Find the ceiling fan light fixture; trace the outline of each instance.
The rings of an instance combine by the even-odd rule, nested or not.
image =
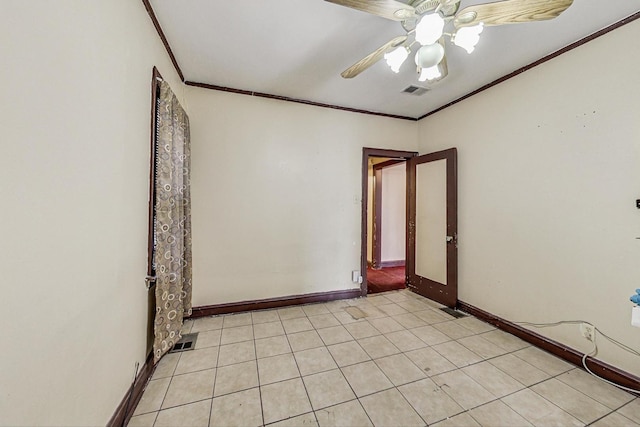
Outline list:
[[[407,58],[409,54],[408,48],[401,46],[387,53],[383,56],[388,65],[394,73],[398,73],[400,68]]]
[[[441,17],[439,13],[427,14],[420,20],[415,29],[415,40],[422,45],[432,45],[442,36],[445,24],[445,20]]]
[[[418,79],[419,81],[423,82],[429,80],[434,80],[439,78],[443,75],[442,74],[438,65],[435,65],[435,66],[427,68],[422,68],[420,75]]]
[[[473,26],[459,28],[456,32],[452,37],[452,42],[456,45],[466,50],[470,54],[474,51],[475,47],[479,41],[480,37],[480,33],[482,33],[484,26],[483,22]]]
[[[439,43],[435,43],[433,44],[421,47],[417,52],[415,57],[415,61],[417,66],[422,69],[429,68],[436,66],[441,62],[444,57],[445,52],[443,46]]]

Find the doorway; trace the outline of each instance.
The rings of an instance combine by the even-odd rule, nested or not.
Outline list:
[[[369,198],[367,220],[368,224],[367,261],[367,282],[368,294],[405,289],[406,210],[406,160],[372,157],[369,160],[370,165],[368,174]]]
[[[406,161],[418,154],[414,152],[368,148],[363,148],[362,234],[361,271],[362,278],[361,291],[362,295],[389,290],[404,288],[406,283],[405,264],[405,231],[397,232],[398,224],[404,228],[404,218],[401,222],[397,215],[405,216],[406,206],[397,207],[398,200],[404,200],[406,192]],[[399,184],[398,177],[402,177]]]
[[[369,167],[371,158],[386,158],[386,160],[404,161],[406,168],[406,249],[405,284],[410,290],[435,301],[453,308],[457,305],[457,250],[458,244],[457,221],[457,152],[455,148],[419,156],[414,152],[363,148],[363,170],[361,271],[362,275],[361,294],[365,296],[369,289],[368,270],[369,258],[373,260],[373,253],[368,251],[369,236],[375,234],[374,230],[368,227],[368,212],[374,210],[370,203],[371,193],[369,183]]]

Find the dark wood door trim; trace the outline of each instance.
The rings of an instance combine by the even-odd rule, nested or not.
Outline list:
[[[360,269],[362,278],[361,289],[361,295],[367,295],[367,279],[366,275],[367,267],[367,241],[368,237],[367,222],[368,190],[368,163],[370,157],[384,157],[392,159],[399,159],[403,161],[414,157],[419,153],[411,151],[406,151],[382,149],[363,147],[362,170],[362,190],[361,213],[361,262]]]
[[[156,196],[155,181],[156,153],[156,120],[157,116],[156,109],[159,87],[159,82],[163,80],[162,77],[156,67],[153,67],[151,89],[151,105],[150,138],[150,163],[149,186],[148,211],[148,229],[147,262],[147,276],[152,276],[155,274],[153,266],[154,234],[154,221]]]
[[[457,280],[458,276],[457,261],[457,152],[456,148],[449,149],[409,159],[407,170],[407,227],[406,270],[408,285],[422,295],[436,300],[450,307],[455,307],[457,303]],[[416,165],[437,160],[446,160],[446,178],[447,184],[446,196],[447,236],[453,236],[453,240],[447,244],[447,286],[415,274],[416,216]]]
[[[382,191],[383,177],[382,170],[391,166],[407,161],[403,159],[393,159],[373,165],[374,178],[373,219],[372,268],[382,268],[384,263],[383,263],[381,254],[382,244],[382,200],[383,196]]]
[[[382,169],[374,166],[373,171],[374,176],[373,187],[373,200],[372,207],[373,205],[372,246],[372,258],[371,267],[376,269],[380,268],[381,258],[381,249],[382,229],[381,225],[382,221]]]
[[[156,160],[157,152],[156,148],[157,144],[157,105],[160,88],[160,82],[164,80],[156,67],[153,67],[151,89],[150,151],[150,161],[148,211],[148,233],[146,282],[147,286],[147,351],[152,354],[153,350],[154,330],[156,305],[155,284],[154,250],[155,248],[155,213],[156,191]]]

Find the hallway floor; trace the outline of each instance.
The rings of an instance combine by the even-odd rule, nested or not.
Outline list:
[[[405,266],[400,266],[398,267],[390,267],[375,269],[367,266],[367,282],[368,294],[372,294],[385,292],[395,290],[405,289]]]
[[[161,360],[128,426],[426,426],[636,426],[640,425],[640,399],[597,380],[574,366],[472,317],[455,319],[439,310],[440,306],[405,289],[357,299],[198,319],[186,322],[184,332],[199,332],[195,350],[169,354]],[[353,313],[367,315],[364,319],[354,320]]]

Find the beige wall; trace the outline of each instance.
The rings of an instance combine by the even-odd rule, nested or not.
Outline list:
[[[635,83],[640,65],[633,42],[640,36],[638,21],[429,118],[419,124],[257,98],[184,87],[179,82],[141,2],[127,0],[32,2],[5,0],[0,3],[0,33],[3,39],[2,90],[4,102],[0,103],[3,154],[0,158],[2,293],[3,344],[14,347],[4,353],[0,376],[0,421],[9,425],[102,425],[107,422],[133,378],[134,363],[145,361],[146,293],[143,280],[146,264],[150,81],[153,64],[167,78],[191,116],[193,150],[194,306],[352,288],[350,271],[359,268],[362,146],[427,151],[458,145],[460,164],[460,299],[512,320],[549,321],[580,318],[591,321],[614,337],[634,347],[640,331],[629,326],[629,294],[637,287],[640,226],[634,201],[638,196],[640,144],[640,87]],[[602,342],[601,358],[639,375],[635,360]],[[587,349],[574,326],[541,331],[576,348]]]
[[[135,362],[145,362],[146,302],[145,288],[149,149],[150,95],[152,65],[156,65],[172,86],[180,90],[178,80],[141,2],[128,0],[94,1],[43,1],[1,0],[0,5],[0,37],[2,44],[0,123],[2,154],[0,158],[1,243],[0,248],[2,307],[1,314],[3,355],[0,370],[0,425],[105,425],[132,381]]]
[[[194,285],[194,306],[356,288],[360,285],[351,282],[351,271],[360,268],[362,147],[415,150],[417,140],[417,126],[415,122],[384,118],[190,87],[187,92],[187,103],[191,110],[193,223]]]
[[[381,238],[381,261],[397,261],[405,259],[406,205],[406,163],[403,162],[390,167],[382,169],[382,205]]]
[[[640,212],[635,207],[640,179],[640,88],[638,83],[640,56],[635,54],[640,33],[640,21],[636,21],[615,31],[425,119],[420,122],[420,151],[424,153],[458,146],[459,175],[459,296],[462,300],[513,321],[548,322],[579,319],[589,321],[616,339],[636,349],[640,330],[630,326],[630,296],[638,284],[640,270]],[[637,358],[599,339],[600,349],[599,358],[638,375],[640,370]],[[591,348],[580,335],[578,326],[572,325],[538,330],[542,334],[587,352]]]

